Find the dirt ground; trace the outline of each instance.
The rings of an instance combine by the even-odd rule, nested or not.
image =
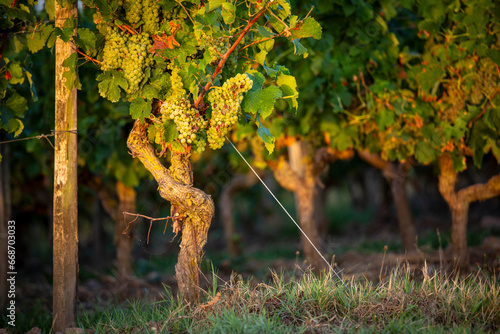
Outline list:
[[[111,275],[95,273],[95,278],[81,281],[78,288],[78,314],[85,312],[93,312],[97,310],[119,305],[130,299],[146,300],[152,302],[163,298],[167,289],[175,295],[177,291],[177,285],[174,276],[152,271],[144,277],[132,277],[119,279]],[[339,256],[334,258],[335,270],[342,275],[344,280],[364,278],[376,282],[388,275],[392,269],[403,264],[410,268],[413,276],[418,280],[422,275],[422,270],[427,270],[429,274],[435,271],[448,270],[450,266],[446,259],[449,258],[451,249],[426,252],[422,251],[412,254],[395,253],[390,251],[383,253],[365,253],[357,251],[348,251]],[[307,270],[307,263],[299,259],[251,260],[251,256],[245,264],[246,272],[237,272],[247,279],[251,279],[256,282],[268,279],[272,270],[279,272],[283,271],[299,275]],[[469,274],[480,270],[495,273],[500,273],[500,237],[489,236],[483,241],[482,245],[470,248],[470,261]],[[27,310],[35,304],[42,310],[50,312],[52,306],[51,295],[52,287],[44,280],[19,282],[18,293],[20,303],[19,307]],[[230,260],[222,262],[217,274],[219,286],[229,280],[232,273]],[[212,283],[212,273],[205,273],[200,276],[202,287],[208,290]],[[262,277],[253,277],[253,273],[267,270],[269,274]],[[351,242],[339,239],[331,242]]]

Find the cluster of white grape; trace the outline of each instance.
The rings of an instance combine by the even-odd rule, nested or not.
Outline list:
[[[214,87],[208,94],[208,99],[212,108],[212,113],[209,128],[207,132],[208,141],[210,148],[215,149],[221,148],[224,142],[224,137],[229,131],[232,126],[235,125],[238,119],[238,114],[244,93],[251,89],[252,85],[252,82],[247,75],[238,74],[234,77],[229,79],[219,88]]]
[[[142,1],[126,0],[124,0],[123,5],[123,6],[125,10],[125,17],[131,24],[135,24],[139,22],[141,19],[142,5]]]
[[[223,37],[215,38],[203,31],[200,31],[196,33],[197,41],[200,49],[208,49],[211,57],[210,62],[212,65],[216,65],[232,46],[238,36],[238,35],[231,38]],[[238,54],[240,50],[245,44],[245,37],[243,37],[234,50],[229,56],[226,62],[225,66],[229,71],[234,73],[238,65]],[[215,30],[214,33],[218,33]]]
[[[124,57],[122,61],[122,68],[125,78],[128,80],[129,86],[126,92],[130,94],[134,93],[139,87],[139,85],[145,76],[145,68],[149,67],[153,62],[153,57],[151,53],[149,53],[149,49],[152,45],[148,33],[141,33],[139,34],[131,35],[128,39],[126,47],[123,51]]]
[[[108,33],[105,37],[105,45],[103,51],[103,59],[100,65],[103,71],[121,68],[122,66],[122,50],[126,49],[127,36],[116,28],[110,28]]]
[[[147,33],[153,34],[157,32],[159,28],[159,18],[160,6],[157,0],[123,0],[123,6],[125,10],[125,17],[133,26],[142,20],[144,24],[142,31]]]
[[[208,48],[211,58],[210,62],[215,63],[222,58],[220,57],[225,54],[228,48],[228,42],[222,38],[214,38],[213,36],[209,35],[203,31],[200,31],[196,36],[199,47],[203,49]]]
[[[182,96],[186,95],[186,92],[183,86],[182,78],[179,74],[179,67],[175,65],[173,61],[167,65],[167,67],[171,71],[171,75],[170,79],[172,87],[172,95],[177,96]]]
[[[154,57],[148,51],[151,46],[151,42],[147,33],[141,33],[130,35],[121,31],[116,28],[112,28],[109,34],[106,35],[105,45],[103,51],[103,59],[100,66],[103,71],[110,70],[121,69],[128,83],[127,93],[132,94],[138,90],[140,82],[144,79],[145,73],[144,69],[151,65]]]
[[[147,32],[151,34],[155,34],[158,32],[160,25],[159,26],[160,20],[159,16],[160,10],[160,5],[158,0],[143,0],[143,12],[142,17],[144,24],[143,31]]]
[[[205,137],[201,132],[207,128],[208,122],[199,113],[196,109],[192,108],[188,99],[184,96],[173,96],[162,103],[160,110],[164,120],[173,120],[176,125],[176,128],[179,134],[178,140],[183,146],[187,146],[191,145],[192,148],[197,154],[203,151],[206,145],[206,141]]]

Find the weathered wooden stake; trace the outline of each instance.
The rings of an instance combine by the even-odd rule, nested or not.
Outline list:
[[[61,65],[73,52],[72,45],[58,38],[56,42],[56,59],[55,128],[56,132],[55,141],[53,234],[53,310],[54,332],[63,331],[69,327],[75,327],[76,321],[76,310],[78,261],[77,165],[77,91],[75,87],[70,91],[66,88],[63,74],[66,69]],[[61,28],[68,17],[77,17],[76,2],[71,1],[55,2],[55,15],[56,27]]]

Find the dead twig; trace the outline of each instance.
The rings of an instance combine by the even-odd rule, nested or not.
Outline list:
[[[127,232],[131,224],[132,224],[140,217],[144,218],[149,220],[150,224],[149,225],[147,240],[148,245],[149,243],[149,237],[153,222],[165,220],[166,221],[165,225],[164,232],[165,233],[169,218],[170,219],[172,219],[173,223],[177,222],[177,220],[181,220],[185,217],[183,215],[163,217],[161,218],[155,218],[140,214],[136,213],[123,212],[124,218],[124,222],[126,222],[126,217],[127,215],[131,216],[135,216],[135,219],[134,219],[128,223],[126,229],[121,233],[123,234],[127,234]]]

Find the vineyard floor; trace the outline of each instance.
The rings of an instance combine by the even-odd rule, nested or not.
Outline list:
[[[307,311],[317,315],[308,320],[299,316],[277,332],[285,333],[295,326],[298,332],[311,333],[330,333],[341,324],[348,331],[357,331],[365,327],[377,331],[394,322],[398,318],[384,311],[380,323],[359,311],[370,303],[371,293],[383,295],[388,281],[397,281],[404,286],[409,284],[416,287],[431,276],[438,280],[455,279],[449,273],[447,260],[451,249],[434,249],[423,245],[416,254],[406,254],[392,250],[389,241],[397,239],[397,235],[390,231],[382,231],[369,243],[365,240],[354,241],[348,234],[327,240],[324,246],[338,251],[332,259],[336,271],[340,273],[347,285],[359,289],[376,289],[366,295],[352,296],[360,304],[352,309],[352,305],[329,320],[322,315],[322,310]],[[297,250],[300,245],[292,239],[273,244],[272,249],[267,249],[264,244],[248,240],[245,256],[230,260],[225,253],[216,253],[217,245],[208,246],[206,259],[200,279],[203,290],[203,302],[217,301],[216,292],[221,292],[224,299],[234,295],[234,282],[245,282],[246,292],[240,291],[236,294],[252,293],[265,286],[268,291],[275,291],[263,303],[277,303],[281,312],[282,303],[271,300],[282,293],[278,284],[285,286],[290,283],[305,284],[303,280],[314,280]],[[99,271],[87,263],[81,263],[80,276],[78,314],[81,323],[94,330],[87,333],[102,332],[89,324],[94,321],[103,322],[102,317],[111,316],[109,312],[130,312],[131,305],[141,305],[147,309],[156,305],[163,305],[165,298],[170,299],[172,304],[177,291],[172,265],[175,261],[175,251],[161,257],[164,262],[151,255],[135,262],[137,271],[145,272],[134,277],[119,280],[113,272]],[[20,282],[18,290],[20,308],[31,311],[19,316],[19,332],[25,332],[33,328],[41,328],[41,333],[49,333],[51,325],[51,302],[50,267],[44,267],[42,276],[30,276]],[[489,293],[488,298],[500,298],[497,277],[500,267],[500,237],[491,234],[479,244],[470,248],[471,265],[468,273],[460,276],[478,279],[471,284],[480,284],[477,293]],[[449,313],[442,320],[430,318],[428,325],[422,324],[417,316],[416,323],[427,329],[435,325],[437,332],[452,330],[473,330],[477,319],[464,327],[458,324],[457,319],[473,317],[472,314],[453,315]],[[198,306],[194,311],[184,310],[174,322],[181,332],[189,332],[187,325],[178,322],[190,317],[189,312],[195,312],[192,326],[197,327],[199,322],[216,321],[201,314]],[[383,307],[385,302],[390,310],[402,306],[406,297],[418,304],[423,296],[420,290],[419,294],[403,296],[403,301],[389,303],[385,297],[381,300],[373,301],[376,308]],[[498,317],[488,318],[485,327],[481,323],[481,330],[487,332],[500,326]],[[334,275],[329,275],[330,288],[342,286]],[[497,287],[490,292],[480,291],[488,281]],[[154,332],[148,321],[139,332]],[[273,329],[275,318],[268,319],[259,310],[257,314],[272,322],[268,325]],[[470,299],[472,296],[456,296],[457,300]],[[242,300],[239,307],[252,308]],[[226,307],[232,308],[237,301],[233,300]],[[152,322],[156,324],[159,314],[153,317]],[[447,306],[460,307],[450,302]],[[331,291],[333,297],[339,292]],[[438,304],[443,301],[436,296]],[[340,245],[351,245],[347,249]],[[105,332],[116,332],[109,329]]]

